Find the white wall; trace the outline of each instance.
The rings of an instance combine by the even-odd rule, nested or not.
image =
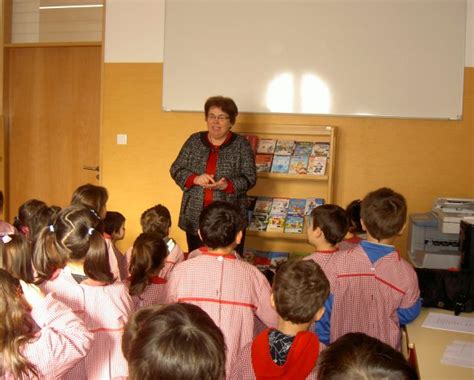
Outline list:
[[[106,0],[105,48],[105,62],[163,62],[165,0]],[[465,61],[465,66],[474,67],[474,0],[467,0],[466,56]]]

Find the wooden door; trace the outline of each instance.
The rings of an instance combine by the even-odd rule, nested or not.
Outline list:
[[[97,172],[84,170],[84,166],[99,167],[100,116],[101,46],[71,46],[69,47],[40,47],[8,48],[6,56],[6,121],[8,148],[7,180],[6,186],[10,221],[17,214],[18,206],[28,199],[35,198],[63,207],[69,204],[73,190],[83,183],[99,184]]]

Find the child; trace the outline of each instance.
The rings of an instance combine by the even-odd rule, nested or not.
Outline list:
[[[15,219],[14,226],[15,224],[16,229],[28,238],[30,242],[35,243],[39,233],[45,226],[51,224],[59,211],[60,207],[54,206],[48,207],[45,202],[35,199],[31,199],[22,204],[19,208],[18,215]]]
[[[111,272],[105,242],[101,233],[94,229],[96,221],[88,208],[70,207],[61,211],[53,224],[42,231],[35,246],[34,263],[37,270],[42,289],[47,293],[55,292],[57,298],[82,317],[89,331],[96,332],[90,353],[67,374],[69,379],[108,379],[127,376],[127,365],[120,348],[121,335],[125,324],[132,309],[132,302],[124,283],[115,282]]]
[[[116,242],[123,239],[125,234],[125,218],[121,213],[112,211],[107,211],[106,215],[103,222],[104,224],[104,236],[107,246],[109,257],[109,261],[112,272],[115,278],[125,281],[128,277],[127,260],[124,254],[116,247]]]
[[[388,188],[382,188],[368,194],[362,202],[361,209],[362,226],[367,233],[367,240],[361,242],[359,246],[347,251],[342,251],[331,260],[331,265],[326,267],[326,274],[331,284],[331,294],[326,304],[326,311],[330,318],[330,323],[326,324],[320,321],[317,331],[325,330],[324,336],[330,332],[330,342],[349,332],[363,332],[380,340],[400,350],[400,325],[409,323],[418,316],[421,306],[417,277],[412,266],[401,257],[392,244],[396,237],[403,232],[406,225],[407,208],[405,198],[401,195]]]
[[[231,378],[236,380],[261,378],[274,379],[316,379],[316,365],[320,350],[320,346],[318,336],[307,330],[314,321],[320,319],[324,312],[324,303],[329,294],[329,282],[318,264],[312,261],[299,261],[286,262],[280,266],[276,273],[273,284],[272,305],[277,311],[279,316],[277,329],[267,329],[257,336],[253,343],[248,344],[242,351],[232,374]]]
[[[240,349],[253,340],[255,332],[256,317],[268,327],[276,327],[277,316],[270,304],[270,296],[271,290],[268,282],[257,268],[248,263],[236,258],[234,251],[241,239],[244,222],[238,209],[230,203],[222,201],[215,201],[203,209],[199,219],[199,234],[207,249],[202,255],[178,264],[171,273],[167,290],[167,299],[169,303],[178,302],[193,303],[206,311],[223,332],[228,350],[226,366],[226,372],[230,373]]]
[[[358,199],[351,202],[346,208],[345,212],[347,218],[349,222],[349,229],[346,235],[343,240],[339,243],[339,250],[345,250],[350,249],[354,247],[359,244],[362,239],[361,235],[365,237],[364,231],[361,224],[360,218],[361,200]]]
[[[165,302],[165,288],[166,280],[158,276],[164,264],[164,260],[167,254],[167,246],[159,234],[143,233],[135,240],[133,247],[130,266],[129,291],[133,301],[135,310],[142,307]]]
[[[27,239],[21,234],[14,235],[5,235],[0,238],[0,267],[10,273],[11,275],[28,283],[32,283],[34,279],[32,263],[32,250],[31,245]]]
[[[309,243],[315,247],[316,251],[312,254],[306,257],[305,260],[312,260],[319,264],[324,271],[333,256],[340,249],[336,246],[345,236],[349,227],[348,222],[343,209],[336,205],[330,204],[326,204],[318,207],[313,210],[309,219],[307,231],[307,236]]]
[[[90,348],[93,334],[89,332],[82,321],[68,308],[50,295],[44,296],[36,286],[22,283],[4,270],[0,268],[0,318],[2,325],[0,332],[0,378],[40,378],[45,379],[60,378],[82,358],[86,355]]]
[[[169,232],[171,225],[171,216],[169,211],[165,206],[158,204],[148,209],[142,213],[140,222],[144,233],[152,233],[161,235],[168,247],[168,252],[164,266],[159,274],[159,276],[165,279],[168,279],[171,272],[175,265],[183,261],[184,261],[184,254],[180,247],[173,239],[169,237]],[[132,249],[130,247],[126,254],[128,262],[130,266],[131,253]]]
[[[16,230],[15,230],[14,226],[3,220],[0,220],[0,236],[5,235],[11,234],[15,234]],[[3,214],[3,212],[4,198],[3,191],[0,190],[0,214],[4,215]]]
[[[71,205],[76,206],[82,206],[88,208],[91,213],[93,214],[97,221],[97,227],[101,231],[103,228],[102,222],[106,215],[107,210],[106,206],[108,199],[108,193],[105,187],[90,184],[86,184],[79,187],[74,191],[71,202]]]
[[[139,380],[165,379],[169,380],[188,379],[225,380],[225,344],[223,334],[210,317],[201,309],[195,305],[182,303],[163,306],[155,305],[142,309],[135,313],[126,326],[122,342],[122,348],[129,365],[129,380]]]
[[[350,379],[365,379],[382,380],[386,379],[407,380],[418,380],[418,375],[415,369],[410,366],[401,353],[390,346],[374,338],[362,333],[348,333],[340,338],[323,351],[320,357],[318,368],[318,375],[319,379],[329,380]]]

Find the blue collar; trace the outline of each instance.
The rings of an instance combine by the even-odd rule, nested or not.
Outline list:
[[[395,251],[395,247],[391,245],[387,245],[370,242],[366,240],[363,240],[359,243],[367,255],[372,264],[373,264],[379,259]]]

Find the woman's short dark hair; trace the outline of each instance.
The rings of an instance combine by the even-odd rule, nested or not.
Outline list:
[[[134,380],[160,379],[175,380],[223,380],[225,376],[225,353],[226,349],[224,337],[221,331],[208,314],[195,305],[182,303],[166,305],[155,305],[141,309],[132,316],[126,326],[122,341],[122,350],[129,365],[129,379]]]
[[[237,235],[244,227],[244,222],[237,207],[228,202],[222,201],[215,201],[204,208],[199,217],[199,230],[203,243],[208,247],[213,249],[226,247],[230,245],[234,242]]]
[[[309,323],[323,306],[329,295],[330,289],[329,282],[326,276],[318,264],[311,260],[304,261],[300,260],[291,260],[281,265],[277,271],[273,280],[273,296],[277,311],[280,317],[285,320],[296,324]]]
[[[408,362],[404,357],[401,352],[375,338],[362,333],[348,333],[334,342],[326,349],[321,354],[319,358],[318,378],[328,380],[358,380],[362,379],[385,380],[417,380],[418,376],[416,371]]]
[[[215,107],[219,108],[229,116],[229,120],[232,125],[235,124],[235,121],[238,114],[238,109],[236,104],[233,99],[227,97],[219,96],[215,96],[208,98],[204,106],[205,114],[206,119],[207,119],[210,107]]]
[[[103,221],[104,225],[104,230],[107,234],[112,235],[113,232],[117,233],[125,222],[125,217],[120,212],[112,211],[107,211],[106,216]]]
[[[140,221],[143,232],[148,233],[153,233],[160,234],[164,238],[168,236],[171,225],[171,215],[168,209],[164,205],[158,204],[142,212]]]
[[[332,204],[327,204],[314,208],[311,214],[312,220],[312,228],[313,230],[319,227],[322,231],[326,240],[333,245],[335,245],[343,240],[348,231],[349,225],[344,209],[339,206]]]

